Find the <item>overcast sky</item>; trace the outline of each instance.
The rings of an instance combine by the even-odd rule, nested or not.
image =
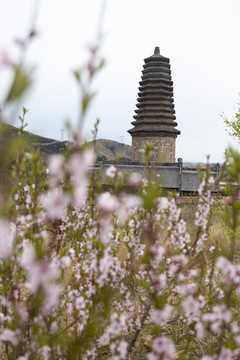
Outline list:
[[[126,130],[131,129],[144,57],[152,56],[155,46],[159,46],[162,55],[170,58],[174,88],[174,97],[178,128],[182,133],[177,139],[177,150],[176,157],[182,157],[184,161],[205,161],[206,154],[210,154],[212,161],[222,161],[224,150],[230,142],[239,148],[238,144],[230,139],[225,131],[223,121],[220,115],[223,111],[230,119],[236,109],[240,90],[240,0],[108,0],[104,21],[104,31],[105,37],[101,52],[107,63],[92,87],[99,92],[88,114],[85,127],[89,133],[97,116],[101,119],[99,138],[111,139],[131,144],[131,137]],[[23,105],[31,110],[28,116],[29,130],[38,134],[52,138],[61,139],[60,131],[64,126],[66,119],[71,119],[72,123],[76,123],[78,111],[78,91],[71,72],[86,60],[86,45],[94,42],[102,0],[41,0],[36,27],[39,33],[28,52],[27,61],[29,65],[36,65],[35,82],[31,92],[23,101]],[[34,4],[33,0],[9,0],[0,2],[0,53],[6,50],[12,58],[17,55],[13,39],[24,36],[29,25],[30,15]],[[10,76],[4,68],[0,68],[0,103]]]

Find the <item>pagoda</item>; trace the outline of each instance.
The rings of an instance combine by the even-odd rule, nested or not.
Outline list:
[[[175,148],[176,138],[181,132],[175,128],[177,125],[174,107],[173,90],[173,83],[171,79],[171,69],[169,59],[161,55],[159,47],[156,47],[153,55],[145,59],[140,84],[137,102],[135,113],[134,121],[131,123],[134,127],[128,131],[132,137],[132,161],[143,161],[144,155],[142,151],[147,142],[153,143],[153,156],[152,160],[156,163],[170,162],[171,163],[175,162]]]

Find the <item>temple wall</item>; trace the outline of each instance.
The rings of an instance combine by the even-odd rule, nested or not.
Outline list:
[[[153,154],[152,161],[157,162],[155,163],[168,162],[175,162],[175,148],[176,138],[172,137],[154,137],[134,137],[136,136],[132,137],[132,158],[131,156],[132,161],[143,161],[144,157],[144,153],[139,150],[143,150],[147,142],[149,142],[154,143],[153,150]]]

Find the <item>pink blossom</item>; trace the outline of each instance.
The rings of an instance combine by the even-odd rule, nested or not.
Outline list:
[[[227,309],[226,305],[222,304],[223,305],[217,305],[213,306],[213,312],[216,316],[217,319],[221,321],[226,323],[230,323],[232,316],[231,311],[228,309]]]
[[[111,165],[111,166],[107,168],[106,173],[107,176],[111,178],[114,178],[116,176],[117,172],[117,168],[113,165]]]
[[[49,264],[43,260],[38,260],[34,248],[31,244],[27,244],[24,248],[23,252],[20,258],[20,262],[21,266],[27,270],[29,281],[28,287],[34,292],[35,292],[41,284],[45,289],[49,286],[49,282],[54,279],[56,279],[59,275],[59,270],[55,264]]]
[[[45,315],[49,315],[51,309],[58,304],[59,298],[63,291],[63,287],[59,285],[49,284],[45,287],[44,291],[45,297],[45,301],[43,309]]]
[[[165,289],[167,286],[167,278],[166,274],[163,273],[159,275],[157,279],[157,284],[156,284],[158,289],[161,290]]]
[[[113,227],[109,218],[104,218],[100,223],[100,230],[99,235],[101,242],[105,245],[107,245],[109,242],[112,236]]]
[[[238,323],[239,322],[235,321],[230,324],[231,332],[234,333],[238,333],[239,332],[239,328]]]
[[[86,173],[88,169],[94,165],[95,159],[95,155],[93,149],[91,148],[92,149],[88,149],[83,152],[79,154],[75,153],[70,157],[66,167],[69,174],[72,175],[75,182],[81,181],[86,178]]]
[[[240,335],[239,335],[235,337],[236,344],[237,344],[239,348],[240,346]]]
[[[228,260],[222,256],[218,258],[216,265],[217,268],[221,270],[224,276],[224,281],[228,284],[240,284],[240,267],[238,264],[234,265]]]
[[[135,188],[136,187],[140,186],[140,185],[142,182],[142,176],[138,173],[131,173],[131,174],[128,179],[128,185]]]
[[[225,348],[223,348],[218,356],[218,360],[232,360],[233,358],[233,354],[232,350]]]
[[[80,144],[84,141],[85,137],[85,135],[81,127],[75,127],[77,128],[71,129],[71,137],[75,145],[79,145]]]
[[[75,183],[73,195],[74,195],[74,204],[80,208],[84,207],[85,206],[87,201],[88,185],[87,179],[82,179],[82,181],[76,184]]]
[[[197,322],[195,325],[196,336],[200,339],[202,339],[204,337],[205,331],[203,324],[201,322]]]
[[[69,198],[66,194],[65,195],[61,189],[57,189],[50,191],[41,197],[41,204],[45,209],[50,220],[60,219],[63,215],[66,209],[69,202]]]
[[[15,346],[17,346],[19,344],[20,338],[20,332],[19,330],[13,331],[9,329],[4,329],[1,335],[0,336],[0,343],[5,342],[10,342]]]
[[[63,159],[61,155],[58,155],[56,154],[49,157],[48,166],[49,171],[50,175],[51,175],[55,177],[60,180],[62,180],[64,176],[64,170],[63,165],[64,167],[63,160]]]
[[[0,66],[7,66],[11,65],[11,60],[9,55],[6,51],[2,50],[0,54]]]
[[[110,340],[110,335],[108,333],[104,333],[99,339],[99,342],[101,346],[105,346],[105,345],[109,344]]]
[[[125,220],[129,213],[130,208],[131,209],[140,207],[142,204],[142,199],[139,197],[135,195],[125,194],[125,193],[121,195],[120,200],[120,205],[118,211],[119,220],[122,222]]]
[[[32,244],[28,243],[26,243],[25,245],[24,243],[22,255],[20,256],[19,261],[20,265],[25,268],[30,270],[32,265],[34,265],[35,262],[37,258],[36,255],[35,249]]]
[[[196,269],[191,269],[188,274],[188,276],[190,279],[196,277],[197,277],[198,273],[198,270]]]
[[[167,306],[166,304],[162,310],[153,310],[151,314],[151,321],[158,325],[162,325],[166,323],[171,317],[173,309],[172,306],[171,306],[167,304]]]
[[[194,321],[197,321],[201,315],[201,304],[195,299],[190,295],[182,302],[182,307],[185,313],[185,315],[189,322],[190,323]]]
[[[156,353],[162,356],[162,359],[167,360],[174,359],[175,357],[175,351],[176,353],[175,347],[172,341],[167,337],[159,337],[155,339],[153,343],[153,350],[157,352]]]
[[[61,259],[61,267],[64,269],[70,266],[71,262],[71,258],[68,256],[63,256]]]
[[[76,297],[75,303],[76,307],[79,311],[79,309],[84,309],[86,305],[86,303],[85,299],[81,296],[77,298]]]
[[[17,302],[15,306],[16,306],[16,311],[17,309],[18,314],[22,320],[22,321],[26,322],[27,320],[28,322],[29,316],[28,310],[25,304],[23,303]]]
[[[98,49],[98,44],[94,44],[94,45],[89,44],[88,47],[89,50],[92,55],[95,55]]]
[[[29,358],[30,354],[28,351],[26,354],[17,358],[17,360],[28,360]]]
[[[112,195],[108,192],[103,192],[105,193],[100,194],[97,199],[97,203],[100,209],[104,211],[106,213],[111,213],[115,211],[118,208],[119,204],[118,200],[116,196]]]
[[[43,346],[41,349],[42,354],[43,358],[43,360],[49,360],[51,356],[51,348],[48,346]]]
[[[118,354],[119,352],[120,359],[125,359],[127,354],[128,343],[126,341],[122,340],[119,344],[117,348]]]
[[[150,360],[159,360],[159,356],[156,355],[152,353],[148,353],[150,354],[147,354],[147,359]]]

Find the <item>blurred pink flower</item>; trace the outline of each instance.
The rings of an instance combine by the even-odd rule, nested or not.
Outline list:
[[[76,309],[81,310],[79,309],[84,309],[86,306],[86,302],[84,298],[82,297],[84,296],[81,296],[77,298],[76,299],[75,301]]]
[[[48,166],[49,171],[50,175],[51,175],[55,177],[60,180],[62,180],[64,177],[64,170],[63,165],[64,167],[63,161],[63,157],[60,155],[59,155],[56,154],[49,157]]]
[[[138,173],[133,173],[129,176],[128,181],[128,185],[132,187],[136,187],[140,186],[140,185],[142,182],[142,176]]]
[[[75,144],[76,145],[80,145],[84,141],[86,137],[82,129],[83,128],[77,127],[73,129],[71,129],[71,137],[73,141]]]
[[[166,304],[163,309],[159,310],[153,310],[151,314],[151,321],[154,323],[158,325],[162,325],[166,323],[171,317],[173,309],[174,308],[170,305]]]
[[[117,174],[117,168],[113,165],[111,165],[108,169],[107,167],[106,174],[107,176],[111,178],[114,178]]]
[[[49,219],[53,220],[58,219],[60,219],[63,215],[69,203],[69,197],[65,194],[64,194],[62,190],[58,188],[54,189],[54,190],[50,191],[41,197],[40,202],[43,208],[45,209]]]
[[[44,260],[40,260],[38,259],[34,248],[32,244],[28,243],[24,246],[23,252],[19,260],[20,265],[26,270],[28,275],[29,283],[27,284],[30,289],[34,292],[41,286],[45,289],[49,288],[49,283],[60,275],[60,272],[58,268],[55,264],[48,263]]]
[[[147,359],[150,360],[159,360],[159,356],[156,355],[152,353],[148,353],[150,354],[147,354]]]
[[[182,307],[189,322],[190,323],[194,321],[197,321],[201,315],[201,304],[195,299],[190,294],[182,303]]]
[[[13,249],[13,244],[15,236],[14,225],[10,223],[6,220],[2,219],[0,219],[0,259],[6,259],[10,257],[12,253]]]
[[[176,353],[175,347],[172,341],[167,337],[157,337],[153,342],[153,350],[156,351],[157,354],[161,355],[161,359],[166,360],[174,359],[175,357],[175,351]]]
[[[0,54],[0,66],[7,66],[11,65],[11,62],[10,57],[8,53],[6,51],[2,50]]]
[[[103,192],[105,193],[100,194],[97,199],[97,203],[100,209],[102,210],[106,213],[111,213],[115,211],[118,207],[119,206],[119,202],[116,196],[112,195],[108,192]]]
[[[118,211],[119,220],[122,222],[126,219],[129,214],[129,210],[132,209],[137,208],[141,206],[143,202],[141,198],[135,195],[127,194],[123,193],[120,197],[120,205]]]
[[[83,152],[83,153],[79,154],[75,153],[70,157],[66,167],[69,174],[69,175],[73,176],[74,183],[75,182],[82,181],[82,179],[86,178],[87,172],[88,169],[94,165],[95,159],[95,155],[93,149],[88,149]]]
[[[5,342],[10,342],[15,346],[17,346],[19,344],[20,338],[20,332],[19,330],[13,331],[9,329],[4,329],[1,335],[0,336],[0,343]]]
[[[80,208],[84,207],[86,204],[87,200],[88,188],[88,184],[87,179],[83,179],[82,181],[76,184],[75,183],[73,195],[74,197],[74,204]]]
[[[165,197],[161,197],[157,199],[158,209],[161,211],[163,211],[167,209],[169,204],[169,202],[167,198]]]
[[[205,331],[203,324],[201,322],[197,322],[195,325],[196,336],[200,339],[202,339],[204,337]]]
[[[117,348],[118,354],[119,352],[120,359],[125,359],[127,354],[128,343],[126,341],[122,340],[119,344]]]
[[[45,316],[49,315],[52,308],[58,304],[59,298],[63,291],[63,287],[59,285],[49,284],[44,288],[45,300],[43,307],[43,312]]]

